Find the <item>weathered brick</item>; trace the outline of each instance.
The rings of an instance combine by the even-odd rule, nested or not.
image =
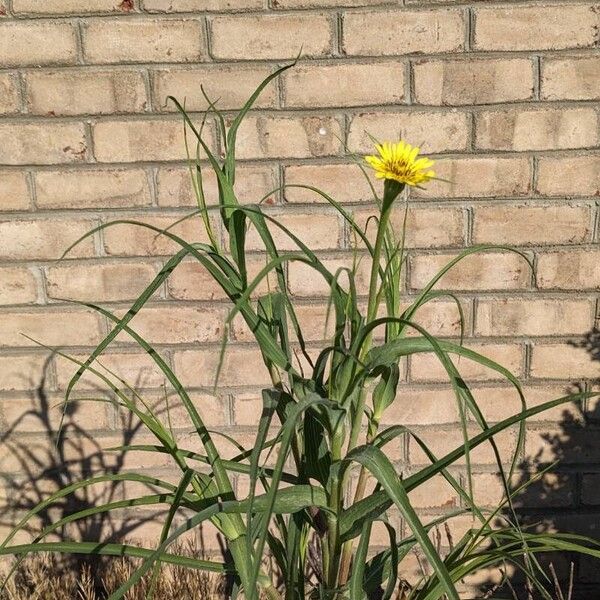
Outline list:
[[[539,287],[550,289],[570,289],[574,290],[593,289],[600,289],[600,270],[598,266],[600,262],[600,252],[596,250],[572,249],[541,253],[538,258],[537,271],[537,279]]]
[[[575,343],[540,343],[533,346],[531,365],[531,376],[535,378],[562,379],[597,378],[599,373],[599,368],[597,363],[585,348],[580,347]]]
[[[418,207],[414,206],[409,208],[406,220],[405,245],[409,248],[456,246],[461,245],[464,241],[465,216],[462,210],[456,207],[440,208]],[[374,243],[376,232],[376,225],[372,218],[376,213],[375,209],[353,212],[354,219],[362,230],[367,232],[367,237]],[[398,240],[402,234],[404,224],[405,208],[401,206],[392,212],[390,222]],[[368,225],[367,220],[371,218]]]
[[[125,162],[148,161],[180,160],[186,157],[183,136],[183,128],[180,120],[153,120],[117,121],[104,121],[96,123],[93,128],[94,150],[98,162]],[[210,131],[206,138],[210,140]]]
[[[477,243],[492,243],[522,245],[536,244],[547,245],[557,243],[568,243],[575,244],[587,241],[592,233],[590,206],[567,206],[495,205],[477,207],[474,212],[473,241]]]
[[[410,194],[418,197],[450,198],[459,197],[479,198],[484,197],[521,196],[530,193],[531,165],[529,160],[525,158],[511,158],[474,156],[466,158],[446,158],[436,161],[434,168],[436,174],[441,180],[433,180],[427,184],[426,189],[412,189]]]
[[[538,167],[537,190],[541,195],[556,196],[600,196],[600,155],[587,154],[582,156],[568,157],[539,157]]]
[[[143,6],[144,10],[152,12],[181,12],[204,11],[235,11],[245,9],[259,9],[264,7],[264,0],[144,0]]]
[[[241,159],[268,158],[282,157],[293,158],[304,158],[316,156],[329,156],[338,154],[341,148],[342,129],[338,120],[333,117],[295,117],[259,116],[246,118],[238,130],[236,146],[236,156]]]
[[[20,109],[20,101],[16,75],[9,73],[0,73],[0,114],[11,114],[18,113]]]
[[[359,63],[300,66],[283,74],[284,106],[289,107],[315,108],[320,106],[325,107],[395,104],[401,103],[404,98],[404,65],[399,61],[369,63],[367,64]]]
[[[37,347],[36,343],[23,335],[27,335],[37,341],[51,346],[66,345],[94,345],[99,342],[102,331],[101,321],[97,314],[90,312],[78,311],[62,312],[45,310],[40,312],[3,312],[0,316],[0,345],[8,347]]]
[[[225,292],[201,263],[194,260],[183,262],[172,272],[167,281],[168,290],[171,297],[180,300],[222,300],[227,298]],[[248,256],[246,266],[250,282],[267,265],[267,258]],[[257,286],[256,293],[261,294],[267,293],[269,289],[274,290],[273,276],[270,276],[271,284],[270,289],[265,281]]]
[[[147,174],[141,169],[124,170],[120,169],[95,169],[93,170],[63,171],[42,171],[35,174],[36,200],[38,208],[103,208],[145,206],[151,204],[151,199]]]
[[[503,110],[483,112],[476,115],[476,144],[478,148],[501,150],[540,150],[578,148],[597,145],[599,140],[598,127],[598,116],[593,108],[558,108],[527,110]]]
[[[219,379],[219,384],[223,386],[234,385],[255,385],[260,386],[270,383],[269,374],[263,362],[259,351],[255,348],[230,346],[226,349]],[[175,370],[183,385],[202,386],[213,386],[220,357],[217,349],[178,351],[174,357]]]
[[[577,5],[569,3],[555,6],[541,5],[532,6],[484,7],[475,10],[475,27],[474,42],[476,50],[535,50],[594,47],[596,38],[595,28],[599,22],[599,16],[593,5]]]
[[[289,264],[288,271],[288,280],[290,291],[293,295],[304,297],[317,296],[328,296],[331,288],[321,274],[306,264],[295,261]],[[338,273],[339,268],[352,269],[353,265],[352,255],[342,258],[332,258],[322,259],[322,263],[333,275],[337,275],[337,280],[343,288],[347,290],[347,274],[342,272]],[[358,294],[365,294],[368,288],[370,265],[365,257],[359,257],[356,264],[355,283]]]
[[[102,114],[143,112],[147,105],[145,86],[141,73],[133,71],[70,70],[60,71],[28,72],[25,76],[27,91],[27,104],[29,112],[34,114],[57,115]]]
[[[442,152],[452,150],[465,150],[468,142],[469,130],[467,115],[459,112],[406,112],[402,113],[370,113],[360,114],[351,121],[348,146],[351,151],[359,153],[373,152],[373,142],[370,136],[381,141],[393,140],[400,136],[415,143],[426,141],[423,148],[423,152]]]
[[[83,125],[78,123],[38,123],[27,122],[23,123],[0,123],[0,138],[4,141],[0,147],[0,164],[16,165],[23,164],[56,164],[81,162],[85,160],[86,150],[86,145]]]
[[[39,259],[46,260],[59,258],[68,247],[92,229],[94,225],[92,221],[78,220],[69,221],[64,219],[58,220],[41,220],[11,221],[0,222],[0,238],[4,242],[0,247],[0,258],[12,260],[33,259]],[[88,237],[79,244],[69,253],[68,257],[91,256],[94,252],[94,246],[92,237]]]
[[[434,9],[426,11],[384,11],[380,12],[366,11],[349,12],[344,16],[343,27],[343,49],[347,55],[365,55],[369,56],[423,53],[452,52],[462,50],[464,43],[464,17],[460,10]]]
[[[428,302],[419,308],[411,319],[412,322],[422,327],[430,334],[435,336],[456,337],[460,336],[461,332],[461,316],[456,303],[452,300],[438,300]],[[463,333],[469,331],[470,315],[470,307],[468,303],[462,302],[463,315],[464,319],[463,328]],[[409,326],[406,328],[407,336],[418,336],[423,334],[416,329]],[[402,308],[409,308],[407,304]]]
[[[542,64],[541,95],[543,99],[552,100],[589,100],[600,99],[600,90],[598,84],[600,77],[600,57],[581,57],[580,58],[548,59],[544,60]]]
[[[464,447],[464,441],[462,429],[455,426],[452,430],[445,431],[438,428],[418,433],[421,439],[436,457],[440,458],[460,447]],[[516,449],[516,437],[514,431],[506,430],[494,436],[501,458],[505,464],[509,463]],[[470,450],[470,460],[472,464],[493,465],[498,464],[490,442],[485,442]],[[430,464],[430,460],[417,443],[411,439],[409,443],[409,456],[411,464]],[[464,465],[466,461],[464,456],[456,461],[456,465]],[[480,430],[469,430],[470,438],[477,434]]]
[[[224,16],[211,19],[212,37],[212,51],[215,58],[222,59],[275,59],[296,58],[301,47],[303,56],[324,56],[331,53],[333,36],[333,23],[329,16],[321,14],[311,14],[301,15],[290,14],[286,15],[234,16]]]
[[[528,100],[533,97],[534,84],[533,79],[533,65],[529,59],[478,59],[445,61],[441,60],[416,60],[413,65],[415,100],[418,104],[435,105],[460,105],[483,104]]]
[[[223,337],[224,324],[227,314],[225,308],[211,308],[203,307],[199,308],[164,306],[146,306],[132,318],[131,328],[151,344],[203,343],[220,341]],[[120,342],[132,341],[128,334],[122,333],[117,338]],[[166,322],[169,326],[165,327]]]
[[[49,267],[46,272],[46,285],[48,297],[53,298],[97,302],[107,302],[134,299],[148,286],[158,271],[156,266],[139,263],[124,263],[120,262],[110,264],[62,265]]]
[[[354,8],[363,6],[378,5],[382,4],[382,0],[276,0],[272,7],[276,9],[286,9],[309,8],[317,7],[320,8],[341,6]]]
[[[470,343],[465,346],[482,354],[487,358],[496,362],[513,373],[517,377],[521,374],[523,366],[523,347],[519,344],[510,344],[492,343],[478,344]],[[449,381],[447,372],[433,352],[411,355],[410,376],[413,381]],[[459,359],[457,355],[450,355],[462,376],[468,381],[503,380],[504,376],[496,371],[464,357]]]
[[[26,268],[16,267],[0,268],[0,305],[21,304],[35,303],[38,297],[37,290],[37,281],[32,271]]]
[[[22,356],[8,355],[4,355],[0,356],[0,390],[12,391],[21,390],[25,391],[37,389],[42,381],[46,379],[47,358],[47,354],[31,354]]]
[[[29,193],[25,171],[0,171],[0,211],[28,210],[30,207]]]
[[[476,290],[507,290],[522,289],[527,287],[531,276],[529,266],[523,258],[513,253],[477,253],[466,257],[460,261],[444,275],[436,285],[438,289]],[[456,254],[437,254],[433,255],[418,255],[411,258],[410,283],[411,287],[417,289],[423,288],[438,272],[454,258]]]
[[[458,508],[459,502],[457,493],[452,487],[441,475],[428,480],[410,492],[409,497],[412,506],[417,509],[422,508],[442,508],[447,509]]]
[[[458,421],[458,409],[455,397],[451,389],[446,388],[440,389],[407,388],[400,386],[396,399],[384,413],[382,419],[382,425],[394,425],[400,423],[408,426],[413,425],[437,425],[447,423],[454,423]]]
[[[57,15],[70,14],[104,13],[119,12],[126,12],[121,1],[122,0],[95,0],[87,5],[77,0],[47,0],[41,3],[36,0],[13,0],[13,12],[16,14],[53,14]]]
[[[476,324],[476,334],[484,336],[536,336],[582,334],[589,330],[593,324],[594,305],[588,300],[530,299],[511,299],[479,300],[477,305]]]
[[[84,55],[87,62],[94,63],[164,62],[191,62],[200,60],[205,55],[205,43],[201,20],[149,19],[121,20],[108,19],[88,21],[83,27],[83,41]]]
[[[17,66],[37,66],[61,64],[75,64],[77,56],[77,46],[75,30],[70,23],[45,21],[34,22],[30,21],[12,21],[10,22],[0,22],[0,64],[6,67]]]
[[[308,185],[324,192],[338,202],[357,202],[374,199],[369,183],[357,164],[320,164],[318,165],[291,165],[285,167],[285,181],[286,187],[284,191],[286,201],[293,203],[327,203],[326,199],[314,191],[292,186],[299,185]]]
[[[140,256],[155,255],[171,255],[182,248],[178,243],[152,229],[141,225],[125,224],[118,224],[104,229],[104,243],[105,251],[110,255]],[[198,217],[183,221],[168,231],[180,237],[189,243],[196,242],[207,242],[208,238],[204,231],[203,225]],[[182,215],[164,216],[158,216],[134,215],[130,220],[150,225],[156,228],[164,229],[171,226]]]
[[[185,101],[185,108],[189,111],[207,111],[208,104],[199,86],[203,87],[209,99],[221,110],[238,109],[243,106],[261,82],[272,72],[272,68],[264,66],[257,66],[223,65],[219,64],[185,68],[175,67],[157,70],[153,75],[154,85],[154,98],[155,106],[168,111],[177,111],[176,107],[171,101],[167,101],[167,96],[174,96],[181,102]],[[267,86],[252,106],[258,108],[274,107],[277,103],[277,89],[274,83]]]
[[[337,214],[326,213],[328,214],[319,214],[317,218],[315,214],[284,214],[273,216],[273,218],[292,233],[298,237],[310,248],[315,250],[326,249],[334,249],[338,247],[340,234],[339,229],[340,224]],[[298,250],[298,245],[280,228],[271,222],[266,223],[279,250]],[[254,227],[249,230],[246,239],[246,248],[250,250],[263,250],[265,245]]]
[[[158,205],[177,207],[184,206],[198,206],[189,169],[188,167],[165,167],[158,170],[157,181]],[[278,187],[276,181],[276,176],[271,166],[251,166],[240,165],[236,166],[235,191],[238,199],[242,204],[257,203]],[[214,205],[218,203],[218,189],[216,176],[214,170],[208,165],[202,169],[202,185],[207,205]],[[275,201],[275,193],[265,201],[269,205]]]

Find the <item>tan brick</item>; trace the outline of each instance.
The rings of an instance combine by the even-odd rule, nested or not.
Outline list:
[[[37,281],[32,271],[26,268],[16,267],[0,268],[0,305],[21,304],[35,303],[38,297],[37,290]]]
[[[584,474],[582,478],[582,502],[587,505],[596,505],[600,504],[600,497],[598,493],[600,482],[600,474],[596,473],[591,473],[587,474]]]
[[[288,270],[288,280],[290,291],[293,295],[304,297],[319,296],[329,296],[331,288],[321,274],[311,267],[303,263],[297,262],[290,262]],[[337,271],[342,268],[351,269],[353,265],[352,254],[344,258],[329,258],[320,260],[333,276],[337,275],[337,280],[343,288],[347,290],[347,274]],[[358,294],[365,294],[368,288],[370,265],[365,256],[358,258],[356,267],[355,282]]]
[[[0,64],[6,67],[17,66],[37,66],[61,64],[75,64],[77,56],[77,46],[75,30],[70,23],[45,21],[34,22],[30,21],[14,21],[12,22],[0,22]]]
[[[94,225],[91,221],[76,220],[72,221],[62,219],[58,221],[42,220],[30,221],[7,221],[0,223],[0,238],[4,243],[0,248],[0,258],[12,260],[31,259],[58,259],[68,247],[92,229]],[[76,246],[68,255],[69,258],[80,256],[91,256],[94,252],[93,238],[89,237]]]
[[[111,372],[135,389],[148,388],[159,388],[164,384],[165,376],[147,353],[108,352],[102,354],[99,360],[93,363],[92,368],[115,384],[117,388],[124,389],[125,385],[113,376]],[[99,376],[88,370],[82,376],[74,389],[76,393],[85,390],[93,390],[108,397],[112,395],[110,388]],[[65,390],[79,367],[75,362],[61,357],[56,357],[57,384],[59,390]],[[84,362],[90,354],[77,354],[72,357],[80,362]],[[76,395],[80,397],[86,397],[80,394]]]
[[[419,434],[422,440],[436,457],[440,458],[460,447],[464,447],[464,440],[461,428],[455,427],[451,430],[445,431],[439,429],[424,432]],[[505,464],[509,463],[516,449],[516,437],[513,431],[506,430],[494,436],[500,455]],[[470,450],[470,460],[472,464],[496,465],[497,461],[492,446],[488,441]],[[409,443],[409,455],[411,464],[431,464],[427,456],[415,441],[411,439]],[[456,465],[464,465],[466,461],[464,456],[455,462]],[[481,430],[470,430],[468,435],[472,437]]]
[[[458,337],[461,333],[460,313],[455,302],[451,300],[438,300],[423,304],[411,319],[412,322],[422,327],[430,334],[436,336],[449,336]],[[464,301],[462,304],[464,320],[464,331],[468,331],[470,319],[470,308]],[[406,328],[407,336],[418,336],[422,334],[419,331],[409,326]],[[408,309],[408,304],[402,307]]]
[[[69,70],[63,71],[30,72],[25,75],[27,90],[27,104],[29,111],[34,114],[57,115],[102,114],[143,112],[147,105],[145,86],[141,73],[132,71]]]
[[[271,382],[267,370],[264,365],[259,350],[255,348],[229,346],[226,350],[219,380],[219,385],[225,386],[236,385],[267,385]],[[174,357],[175,370],[183,385],[202,386],[214,386],[220,352],[218,348],[213,349],[184,351],[176,353]]]
[[[412,506],[417,509],[422,508],[435,508],[454,509],[458,507],[459,503],[457,492],[452,487],[442,476],[436,476],[416,488],[409,493],[409,498]]]
[[[585,333],[593,326],[593,304],[588,300],[575,300],[541,299],[512,299],[480,300],[477,305],[476,328],[476,334],[484,336],[519,336],[523,335],[530,336],[563,335]]]
[[[593,108],[553,109],[521,110],[504,110],[479,113],[476,117],[476,146],[483,149],[510,150],[548,150],[587,147],[596,145],[599,139],[598,128],[598,117]]]
[[[173,254],[182,248],[178,243],[152,229],[141,225],[123,224],[118,224],[104,229],[104,246],[107,254],[114,255],[139,256],[154,255],[169,255]],[[207,237],[200,219],[196,217],[184,221],[171,229],[169,232],[180,237],[189,243],[198,242],[208,242]],[[137,215],[128,218],[134,221],[147,224],[162,229],[169,227],[182,215],[164,216],[148,216]]]
[[[526,261],[517,254],[509,253],[476,253],[464,258],[448,271],[435,286],[439,289],[480,290],[504,290],[521,289],[527,287],[530,279],[530,268]],[[421,255],[415,256],[410,260],[411,269],[410,286],[416,289],[422,288],[446,265],[454,258],[457,254],[443,254],[441,255]]]
[[[476,198],[485,197],[520,196],[528,194],[530,190],[531,168],[530,161],[526,158],[510,158],[475,156],[467,158],[444,158],[436,161],[434,168],[436,175],[442,180],[434,180],[428,183],[426,189],[411,189],[411,195],[418,197],[450,198],[457,197],[472,197]]]
[[[600,457],[597,442],[597,432],[592,429],[588,430],[580,426],[575,428],[567,426],[561,428],[555,427],[550,430],[546,427],[541,430],[528,431],[526,436],[525,449],[526,455],[534,457],[540,463],[548,463],[556,461],[559,455],[561,465],[577,463],[596,462]]]
[[[471,59],[446,61],[438,60],[417,60],[413,66],[415,100],[418,104],[435,105],[460,105],[483,104],[528,100],[533,97],[533,66],[529,59],[493,59],[475,60]]]
[[[13,13],[18,14],[22,13],[29,14],[57,14],[55,15],[70,14],[103,13],[110,12],[125,12],[123,8],[121,0],[95,0],[87,5],[77,0],[47,0],[41,3],[36,0],[13,0]]]
[[[36,197],[36,203],[39,208],[111,208],[146,206],[152,203],[147,175],[142,169],[125,170],[121,169],[93,169],[95,170],[61,171],[44,171],[35,173]]]
[[[0,164],[16,165],[23,164],[56,164],[81,162],[85,160],[86,150],[86,145],[83,125],[79,123],[26,123],[6,123],[0,124],[0,138],[4,141],[0,147]]]
[[[534,344],[531,363],[531,375],[536,378],[563,379],[596,378],[600,375],[599,365],[592,358],[585,348],[578,347],[574,344],[564,343],[553,343],[543,344]]]
[[[186,206],[198,206],[194,191],[189,167],[163,167],[157,173],[158,205],[175,207]],[[271,192],[277,188],[276,175],[272,167],[268,166],[252,166],[238,165],[236,169],[235,190],[239,202],[243,204],[252,203],[257,203]],[[218,192],[217,179],[213,169],[209,166],[202,169],[202,183],[207,205],[214,205],[218,203]],[[271,204],[275,202],[275,194],[267,198],[265,204]]]
[[[300,15],[288,14],[287,15],[235,16],[214,17],[210,23],[212,30],[212,52],[216,59],[274,59],[295,58],[302,47],[302,56],[323,56],[331,54],[333,39],[333,23],[327,15],[319,14]]]
[[[539,287],[550,289],[571,289],[575,290],[590,289],[600,289],[600,270],[598,266],[600,262],[600,252],[595,250],[588,251],[580,249],[544,253],[539,255],[537,269],[537,279]]]
[[[30,207],[29,194],[26,176],[26,173],[22,171],[0,171],[0,211],[28,210]]]
[[[196,66],[184,69],[175,67],[156,71],[153,76],[155,106],[168,111],[177,111],[175,105],[166,98],[170,95],[176,97],[182,104],[185,98],[185,108],[189,111],[207,111],[208,104],[199,86],[203,87],[209,99],[221,110],[238,109],[243,106],[261,82],[272,72],[272,68],[264,66],[255,66],[219,65]],[[277,106],[277,89],[274,82],[265,88],[253,105],[257,109]]]
[[[287,201],[293,203],[327,203],[326,199],[311,190],[295,187],[293,185],[308,185],[324,192],[338,202],[358,202],[368,200],[373,201],[373,195],[366,177],[356,164],[321,164],[317,165],[292,165],[285,167],[285,181],[286,187],[284,193]]]
[[[584,206],[567,206],[494,205],[488,206],[476,207],[474,213],[473,239],[474,243],[492,243],[522,245],[539,244],[570,243],[574,244],[583,242],[588,240],[591,234],[591,220],[590,207]]]
[[[506,344],[494,343],[478,344],[470,343],[465,345],[469,349],[473,350],[498,363],[518,377],[522,373],[523,349],[520,344]],[[424,353],[411,356],[411,379],[415,381],[449,381],[447,372],[434,353]],[[476,362],[453,354],[451,356],[462,377],[469,381],[504,380],[503,375]]]
[[[165,306],[154,306],[145,307],[131,319],[131,328],[151,344],[201,343],[222,340],[224,332],[224,324],[227,314],[226,308],[209,308],[205,307],[197,308]],[[116,339],[122,342],[133,341],[127,333],[121,333]],[[167,322],[169,327],[164,327]]]
[[[441,152],[451,150],[464,150],[467,146],[469,128],[466,115],[456,112],[417,112],[407,113],[367,113],[356,116],[351,123],[348,141],[348,146],[351,151],[361,153],[373,153],[373,143],[369,135],[381,141],[394,140],[400,137],[416,145],[426,140],[423,149],[424,153],[433,152]]]
[[[42,312],[4,312],[0,317],[0,345],[10,347],[38,346],[35,342],[28,339],[23,334],[27,335],[39,342],[53,346],[64,345],[94,345],[100,341],[102,330],[100,318],[94,313],[81,311],[62,312],[46,310]]]
[[[46,272],[46,282],[47,294],[51,298],[98,302],[111,302],[134,299],[148,286],[158,271],[154,265],[135,263],[124,263],[120,262],[111,264],[62,265],[49,267]]]
[[[396,399],[384,413],[382,419],[382,425],[394,425],[400,423],[408,426],[413,425],[435,425],[447,423],[454,423],[458,421],[458,410],[455,396],[451,389],[435,389],[405,388],[400,386]]]
[[[293,234],[300,238],[303,243],[313,250],[328,249],[336,249],[339,244],[339,220],[337,215],[329,213],[316,215],[312,214],[291,214],[273,215],[274,219]],[[268,222],[268,226],[276,245],[279,250],[298,250],[297,244],[281,229],[271,222]],[[264,250],[264,243],[253,226],[247,234],[246,243],[246,248],[250,250]]]
[[[180,264],[171,274],[167,281],[168,290],[171,297],[180,300],[222,300],[227,298],[224,291],[202,264],[196,261],[187,261]],[[258,275],[267,263],[267,257],[256,257],[248,256],[246,265],[249,281]],[[276,288],[273,275],[269,275],[270,288],[265,279],[256,289],[256,295],[264,294]]]
[[[180,160],[185,159],[185,148],[183,138],[183,127],[179,120],[138,120],[134,121],[103,121],[95,124],[93,130],[95,156],[99,162],[130,162],[143,161]],[[209,132],[207,139],[211,140]]]
[[[405,244],[407,248],[424,247],[438,247],[462,245],[464,238],[465,218],[462,209],[454,207],[446,208],[411,207],[406,218],[406,231]],[[363,231],[367,230],[367,237],[374,243],[376,232],[376,225],[371,218],[367,228],[367,220],[377,213],[372,209],[368,211],[354,211],[353,215],[356,222]],[[400,205],[392,214],[390,221],[397,240],[401,240],[406,209]]]
[[[490,423],[498,422],[522,411],[522,405],[517,390],[513,387],[482,387],[472,388],[473,395],[486,420]],[[530,385],[522,387],[527,407],[531,408],[565,396],[567,392],[564,385],[551,385],[537,386]],[[556,422],[562,420],[581,421],[582,417],[581,407],[571,402],[567,402],[528,418],[528,422],[539,421],[547,421]]]
[[[461,11],[441,9],[424,11],[385,11],[379,12],[367,11],[349,12],[344,16],[343,27],[343,49],[347,55],[366,55],[370,56],[421,53],[430,53],[459,51],[463,48],[465,23]]]
[[[48,398],[50,406],[42,408],[41,402],[36,398],[26,398],[22,397],[6,399],[0,404],[0,408],[6,426],[12,428],[16,437],[21,433],[38,433],[46,436],[53,432],[58,432],[63,415],[64,395],[53,395]],[[98,403],[91,409],[90,403],[78,402],[74,400],[69,403],[69,411],[63,423],[64,430],[67,431],[78,428],[87,432],[107,428],[109,424],[109,407]],[[97,491],[99,486],[94,486]],[[49,441],[49,445],[53,442]]]
[[[199,60],[205,55],[205,43],[201,20],[187,20],[149,19],[121,20],[106,19],[90,21],[83,26],[83,40],[84,56],[88,63],[166,62],[191,62]]]
[[[144,10],[152,12],[180,12],[203,11],[234,11],[242,9],[260,9],[264,7],[264,0],[144,0]]]
[[[313,66],[299,66],[283,74],[284,98],[284,106],[311,108],[321,106],[326,107],[395,104],[401,103],[404,98],[404,64],[397,61],[364,64],[332,64]],[[376,90],[373,88],[376,81]]]
[[[7,0],[0,0],[0,18],[6,17],[7,15]]]
[[[541,194],[551,196],[600,196],[600,155],[588,154],[583,156],[567,157],[540,157],[538,165],[537,191]]]
[[[600,58],[595,57],[579,58],[547,59],[542,62],[542,72],[541,95],[543,99],[552,100],[589,100],[600,99],[600,92],[598,84],[600,77]]]
[[[0,356],[0,389],[8,391],[37,389],[42,381],[46,379],[47,358],[47,354],[35,354],[23,356],[5,355]]]
[[[20,109],[20,102],[19,93],[17,85],[17,79],[15,75],[10,73],[0,73],[0,114],[11,114],[18,113]]]
[[[260,116],[246,118],[238,130],[236,149],[236,156],[241,159],[270,158],[280,157],[299,158],[306,158],[316,156],[331,156],[339,153],[341,148],[340,140],[342,133],[340,123],[333,117],[283,117]]]
[[[487,7],[475,9],[475,18],[474,47],[478,50],[534,50],[594,47],[596,36],[595,29],[599,22],[599,16],[593,5],[562,4],[553,6],[542,5],[532,6]]]

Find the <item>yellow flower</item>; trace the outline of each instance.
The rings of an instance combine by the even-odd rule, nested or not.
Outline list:
[[[364,157],[370,167],[374,169],[377,178],[396,181],[400,183],[412,186],[418,186],[435,177],[435,172],[429,168],[435,163],[426,157],[417,158],[420,151],[419,147],[413,147],[402,140],[397,143],[384,142],[375,146],[379,156],[372,155]]]

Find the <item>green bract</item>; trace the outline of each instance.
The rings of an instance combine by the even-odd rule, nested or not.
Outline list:
[[[401,274],[404,263],[404,230],[397,235],[390,226],[390,210],[404,207],[399,187],[386,183],[382,199],[372,187],[374,200],[379,209],[374,245],[340,203],[314,187],[303,185],[339,211],[371,262],[368,299],[358,297],[355,267],[332,273],[304,242],[256,205],[240,205],[235,190],[235,139],[242,120],[262,90],[290,64],[267,77],[229,126],[212,103],[208,112],[215,115],[225,146],[224,160],[215,156],[182,106],[171,97],[184,118],[188,141],[195,140],[195,150],[188,163],[199,208],[188,216],[203,222],[209,243],[196,243],[147,224],[136,223],[174,241],[179,249],[122,318],[91,304],[115,325],[86,361],[70,360],[79,367],[68,385],[66,403],[83,373],[89,371],[111,390],[118,406],[134,413],[157,440],[154,445],[124,447],[117,450],[168,454],[181,473],[177,486],[145,475],[110,473],[90,478],[57,492],[25,516],[0,547],[0,554],[24,554],[41,551],[133,556],[142,559],[132,578],[110,597],[119,599],[146,574],[156,577],[161,561],[232,575],[235,595],[242,593],[247,600],[316,598],[331,599],[391,598],[399,588],[405,556],[417,548],[432,570],[404,593],[412,600],[458,599],[457,585],[465,576],[487,567],[522,569],[542,598],[548,598],[547,579],[535,556],[548,551],[577,551],[600,558],[600,545],[575,535],[539,535],[520,529],[510,500],[518,491],[510,485],[522,444],[525,419],[557,405],[587,398],[584,392],[527,409],[518,380],[502,366],[460,344],[436,338],[414,321],[420,308],[443,295],[434,288],[442,276],[464,258],[483,250],[511,250],[496,246],[476,246],[461,252],[429,282],[408,308],[401,308]],[[131,320],[184,259],[196,259],[210,274],[232,302],[227,322],[243,317],[259,348],[273,384],[262,393],[263,408],[253,449],[225,461],[184,386],[158,352],[129,326]],[[445,456],[435,456],[421,439],[402,424],[380,431],[379,423],[392,402],[403,402],[399,361],[417,353],[432,353],[443,367],[457,400],[464,443]],[[180,398],[204,450],[196,453],[179,446],[169,427],[139,398],[94,365],[114,339],[125,333],[149,355]],[[45,542],[44,537],[65,524],[94,514],[132,506],[167,506],[162,534],[153,550],[112,543]],[[152,485],[154,493],[84,510],[46,527],[32,544],[10,546],[15,534],[36,514],[55,501],[97,482],[123,480]],[[315,356],[308,351],[287,285],[287,264],[299,261],[317,273],[330,289],[329,314],[334,329],[326,347]],[[457,358],[481,364],[509,382],[522,400],[522,412],[489,427],[458,367]],[[506,496],[495,512],[485,512],[474,502],[470,484],[470,451],[482,444],[491,444]],[[169,553],[169,547],[186,533],[209,520],[224,534],[231,559],[225,562],[202,561]],[[431,522],[423,522],[411,504],[408,493],[435,477],[442,477],[457,491],[463,508]],[[386,455],[386,444],[403,435],[412,436],[432,463],[421,470],[400,474]],[[431,530],[459,514],[472,515],[472,528],[444,555],[431,540]],[[246,240],[250,228],[260,237],[265,249],[265,266],[254,278],[248,274]],[[219,205],[209,205],[204,195],[201,156],[218,177]],[[519,442],[514,456],[501,456],[493,436],[515,425]],[[389,548],[373,556],[369,551],[369,539],[374,522],[382,521],[389,537]],[[396,507],[411,533],[401,540],[386,520],[386,510]],[[251,484],[248,498],[236,498],[231,480],[234,474],[246,474]],[[466,461],[467,485],[462,485],[447,468],[460,460]],[[223,247],[212,224],[211,211],[219,214],[227,236]],[[279,252],[272,231],[291,239],[294,251]],[[268,276],[271,282],[270,291],[256,299],[256,290]],[[189,516],[179,527],[172,526],[180,508]],[[267,554],[275,561],[277,576],[264,567]],[[318,568],[310,559],[310,545],[319,552]],[[117,220],[100,228],[135,221]],[[366,495],[369,475],[374,487]]]

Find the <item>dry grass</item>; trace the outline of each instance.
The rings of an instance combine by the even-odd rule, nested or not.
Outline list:
[[[93,562],[65,563],[64,557],[54,554],[44,555],[33,555],[24,561],[9,581],[5,589],[0,595],[0,600],[104,600],[129,578],[137,562],[127,558],[104,559]],[[226,582],[222,576],[167,564],[163,567],[155,589],[154,600],[173,600],[222,599],[226,597]],[[125,596],[126,600],[145,600],[151,578],[147,577]],[[174,548],[174,552],[200,558],[202,554],[192,542],[182,547]]]

